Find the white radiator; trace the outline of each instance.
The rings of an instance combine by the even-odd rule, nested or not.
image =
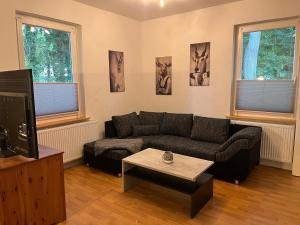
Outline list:
[[[45,130],[41,130],[37,132],[38,140],[38,144],[45,145],[57,149],[64,151],[64,163],[65,163],[81,158],[83,154],[83,145],[86,143],[91,142],[99,138],[99,132],[97,124],[97,121],[88,121],[86,122],[78,123],[59,127],[46,129]]]
[[[293,158],[294,146],[295,130],[295,126],[293,125],[267,124],[269,123],[246,122],[242,121],[232,121],[232,123],[250,125],[262,127],[263,131],[262,133],[261,152],[261,159],[272,161],[285,164],[292,164]]]

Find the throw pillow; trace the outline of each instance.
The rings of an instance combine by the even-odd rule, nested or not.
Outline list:
[[[209,118],[205,117],[195,116],[192,131],[191,138],[195,140],[205,141],[210,142],[222,144],[223,143],[228,139],[229,133],[230,120],[229,119],[225,119]]]
[[[170,113],[166,113],[163,118],[163,120],[161,126],[161,133],[164,134],[174,135],[186,137],[190,137],[191,133],[191,130],[193,122],[193,114],[180,114]]]
[[[112,117],[112,121],[117,133],[118,138],[124,138],[132,135],[133,130],[133,126],[141,124],[140,123],[140,122],[136,112],[132,112],[134,113],[127,114],[120,116],[114,116]]]

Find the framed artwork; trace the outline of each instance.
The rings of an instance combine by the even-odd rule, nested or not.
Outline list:
[[[124,92],[125,90],[124,71],[124,54],[123,52],[113,51],[110,50],[109,53],[109,68],[110,88],[110,92]]]
[[[190,86],[209,86],[210,82],[210,42],[204,42],[206,43],[191,44],[190,47]]]
[[[170,56],[166,56],[168,57],[158,57],[154,60],[156,60],[156,95],[171,95],[172,93],[172,57]]]

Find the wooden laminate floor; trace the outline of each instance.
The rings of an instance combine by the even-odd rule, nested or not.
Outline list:
[[[273,168],[261,166],[257,167],[246,181],[240,185],[236,185],[218,180],[214,180],[214,197],[207,204],[197,215],[193,220],[189,218],[188,210],[185,199],[179,198],[177,194],[170,192],[148,183],[141,183],[127,192],[122,194],[121,187],[121,179],[106,173],[86,167],[82,165],[71,168],[65,171],[66,198],[67,208],[67,221],[61,224],[76,225],[121,225],[148,224],[154,225],[158,224],[167,225],[187,224],[232,225],[254,224],[263,225],[293,225],[300,224],[300,178],[293,177],[290,172]]]

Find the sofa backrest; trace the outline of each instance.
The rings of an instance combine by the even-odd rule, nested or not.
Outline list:
[[[105,121],[105,137],[108,138],[112,138],[117,137],[116,129],[115,128],[113,124],[112,120],[108,120],[110,121]],[[230,124],[229,131],[229,137],[230,137],[237,132],[243,129],[248,127],[252,127],[253,126],[246,125],[234,124]]]

